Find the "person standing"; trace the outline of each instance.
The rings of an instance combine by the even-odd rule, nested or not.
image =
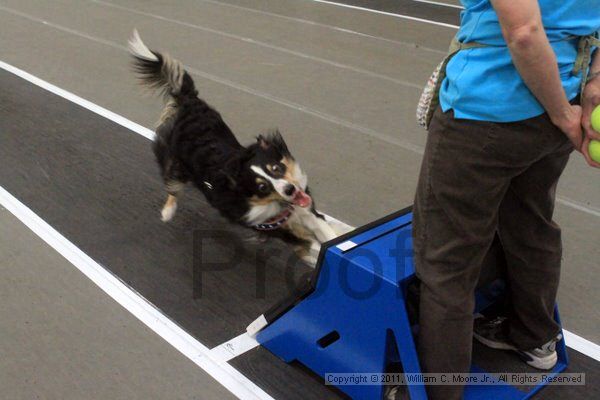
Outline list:
[[[440,104],[431,121],[415,199],[413,235],[416,273],[421,282],[419,350],[423,372],[469,372],[473,336],[492,348],[516,350],[532,367],[549,370],[556,362],[555,344],[561,329],[552,316],[559,282],[561,258],[561,230],[553,220],[556,186],[573,149],[581,152],[590,166],[600,167],[590,159],[587,149],[590,140],[600,138],[590,127],[590,113],[600,102],[600,61],[594,37],[600,29],[600,0],[462,0],[464,7],[457,39],[462,43],[479,43],[478,47],[461,49],[448,62],[439,95]],[[507,285],[511,306],[508,318],[473,320],[474,293],[483,261],[496,235],[500,238],[507,262]],[[429,399],[462,399],[463,388],[459,386],[427,386]]]

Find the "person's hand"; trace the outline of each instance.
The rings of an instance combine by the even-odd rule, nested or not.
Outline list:
[[[591,140],[600,140],[600,134],[593,129],[591,125],[591,114],[595,107],[600,106],[600,75],[586,84],[582,101],[582,124],[584,131],[584,136],[582,144],[581,151],[589,165],[593,167],[600,168],[600,163],[593,161],[589,154],[588,147]]]
[[[581,151],[583,139],[582,120],[583,111],[581,106],[575,105],[567,105],[560,114],[551,118],[552,122],[568,137],[577,151]]]

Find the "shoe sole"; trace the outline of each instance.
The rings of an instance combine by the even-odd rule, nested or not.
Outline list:
[[[516,352],[522,360],[532,367],[541,370],[550,370],[556,365],[558,357],[556,352],[546,357],[537,357],[523,351],[521,351],[509,344],[505,343],[492,341],[475,333],[473,333],[474,338],[487,347],[498,350],[508,350]]]
[[[537,369],[542,370],[550,370],[556,365],[558,357],[556,351],[546,357],[536,357],[526,352],[516,350],[517,354],[530,366]]]

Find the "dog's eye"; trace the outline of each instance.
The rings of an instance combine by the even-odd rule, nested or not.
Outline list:
[[[271,167],[271,172],[275,175],[282,175],[283,173],[283,167],[277,164],[276,164]]]
[[[258,183],[258,188],[259,192],[263,193],[267,193],[269,190],[268,185],[265,183],[260,183],[259,185]]]

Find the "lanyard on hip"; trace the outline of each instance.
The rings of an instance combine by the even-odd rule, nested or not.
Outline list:
[[[459,41],[457,37],[454,37],[450,45],[448,53],[433,73],[423,91],[417,109],[417,122],[427,129],[434,113],[439,104],[439,94],[442,84],[446,77],[446,69],[449,62],[459,51],[476,48],[495,47],[500,47],[476,42],[472,42],[464,43]],[[587,81],[592,54],[592,47],[600,47],[600,40],[597,33],[584,36],[569,35],[559,41],[567,41],[579,38],[577,55],[572,72],[573,75],[582,74],[580,91],[582,95]]]
[[[592,47],[600,47],[600,40],[597,35],[597,33],[589,35],[580,37],[578,45],[578,51],[574,67],[571,74],[575,75],[582,74],[581,87],[581,96],[583,94],[590,70],[589,66],[590,66],[592,55]]]
[[[437,79],[435,83],[434,94],[430,107],[433,111],[439,104],[439,93],[443,82],[446,77],[446,68],[449,62],[459,51],[468,49],[490,47],[490,45],[474,42],[464,43],[459,41],[457,37],[454,37],[450,45],[449,50],[447,55],[442,62],[439,67],[439,73]]]

